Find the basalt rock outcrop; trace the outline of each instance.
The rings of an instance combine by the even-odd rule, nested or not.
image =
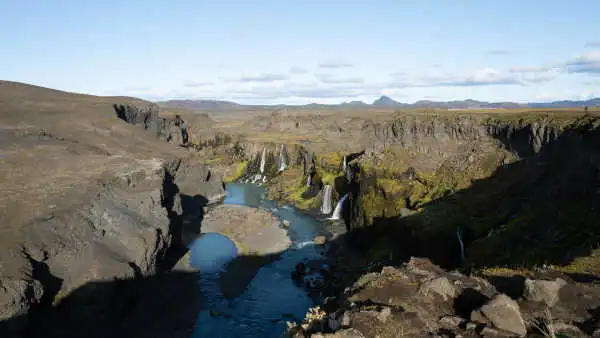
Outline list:
[[[544,279],[530,280],[532,284],[552,284],[554,305],[549,307],[538,299],[527,298],[527,291],[514,292],[509,296],[503,292],[507,283],[512,283],[518,291],[524,280],[499,277],[490,281],[476,276],[468,276],[454,271],[448,272],[421,258],[412,258],[407,262],[396,267],[386,266],[372,272],[366,272],[340,295],[326,298],[320,319],[311,321],[306,330],[301,330],[295,336],[326,337],[343,337],[350,332],[359,337],[424,337],[428,336],[447,337],[520,337],[553,334],[580,337],[591,337],[597,329],[596,310],[600,304],[600,288],[577,283],[564,276],[559,282]]]
[[[117,116],[122,120],[128,123],[141,126],[145,130],[159,138],[170,143],[174,143],[178,145],[183,145],[188,143],[189,139],[188,126],[179,114],[171,118],[160,117],[159,114],[160,111],[158,106],[154,104],[150,104],[146,107],[118,104],[114,104],[113,106]]]

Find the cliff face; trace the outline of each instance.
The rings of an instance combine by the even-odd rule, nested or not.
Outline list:
[[[188,128],[184,120],[178,115],[167,118],[159,116],[160,108],[155,104],[149,104],[145,106],[135,105],[137,106],[127,105],[120,105],[116,104],[113,106],[117,116],[122,120],[128,123],[141,126],[146,131],[162,140],[179,145],[186,144],[189,140]]]
[[[169,129],[182,127],[177,121],[167,122],[158,119],[155,105],[138,99],[97,97],[73,94],[8,82],[0,82],[0,174],[3,178],[0,183],[4,196],[0,202],[0,290],[0,336],[19,336],[24,329],[36,328],[44,316],[48,323],[55,319],[46,313],[73,291],[85,285],[123,279],[138,280],[168,270],[182,252],[182,221],[188,213],[202,210],[184,210],[183,199],[202,198],[203,204],[218,200],[224,193],[221,176],[200,164],[185,151],[163,141]],[[91,318],[100,318],[109,310],[118,312],[124,304],[110,308],[115,288],[106,286],[94,301],[84,291],[76,297]],[[143,126],[137,129],[115,117],[115,106],[126,121]],[[69,296],[69,304],[75,298]]]
[[[443,265],[454,267],[463,263],[479,265],[492,261],[510,263],[525,257],[534,264],[544,260],[557,262],[562,253],[574,257],[583,247],[574,244],[579,236],[567,219],[587,229],[591,223],[582,219],[581,215],[594,219],[586,206],[587,201],[594,200],[596,183],[597,162],[596,133],[597,118],[578,114],[449,114],[433,115],[410,113],[372,117],[333,116],[285,116],[278,113],[246,126],[243,148],[249,172],[256,173],[260,164],[262,149],[266,149],[267,164],[277,158],[279,146],[284,143],[294,167],[285,173],[275,173],[269,188],[272,197],[284,199],[304,208],[318,208],[320,204],[319,190],[326,184],[335,184],[334,200],[350,192],[345,212],[345,220],[349,228],[357,228],[384,223],[409,226],[415,235],[413,253],[434,257]],[[520,233],[538,239],[544,249],[526,256],[527,243],[512,237]],[[253,141],[251,129],[277,136],[270,145]],[[495,257],[507,242],[523,244],[522,252]],[[568,250],[552,249],[554,235],[567,239]],[[457,232],[462,233],[466,258],[462,262]],[[291,144],[310,134],[310,138],[300,146]],[[347,171],[341,170],[344,155],[348,163]],[[541,236],[548,228],[555,229],[553,235]],[[592,239],[579,240],[592,246]],[[575,201],[582,198],[586,201],[578,206]],[[277,134],[279,128],[284,128],[285,132]],[[305,185],[311,175],[310,185]]]

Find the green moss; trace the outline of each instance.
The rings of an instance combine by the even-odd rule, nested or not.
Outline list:
[[[427,195],[427,190],[426,186],[421,183],[417,181],[413,181],[415,182],[411,182],[411,186],[410,193],[408,196],[409,201],[412,206],[418,206],[423,203],[422,202],[423,198]]]
[[[306,190],[303,174],[301,168],[291,168],[278,175],[268,186],[269,198],[280,201],[284,201],[293,205],[300,209],[307,209],[318,208],[320,205],[320,199],[316,198],[305,199],[302,195]]]
[[[335,179],[338,177],[343,176],[343,174],[341,171],[333,172],[326,171],[322,170],[319,170],[318,173],[323,184],[328,185],[334,185],[335,183]]]
[[[317,155],[317,159],[318,163],[322,166],[340,166],[343,160],[343,154],[339,152],[328,152]]]
[[[224,177],[223,179],[225,183],[233,182],[237,180],[243,176],[246,172],[247,167],[248,165],[248,161],[245,161],[238,163],[235,172],[229,176]]]
[[[594,250],[590,256],[580,257],[576,258],[570,263],[564,266],[554,267],[555,269],[566,272],[575,273],[587,274],[598,275],[600,274],[600,249]]]
[[[393,179],[382,178],[378,178],[377,181],[377,185],[384,190],[386,194],[391,195],[397,195],[406,191],[407,186],[401,183],[397,180]]]
[[[290,189],[285,192],[286,193],[285,200],[290,202],[299,209],[305,210],[319,207],[320,203],[317,198],[312,198],[306,199],[301,195],[306,191],[306,187],[298,185]]]
[[[387,194],[378,184],[374,187],[371,187],[361,195],[361,199],[360,200],[362,209],[368,223],[371,223],[375,217],[391,217],[400,215],[401,209],[406,207],[405,198],[400,194],[393,195],[391,194]],[[397,187],[396,190],[401,189]]]

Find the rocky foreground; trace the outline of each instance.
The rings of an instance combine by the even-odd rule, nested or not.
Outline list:
[[[488,279],[465,275],[455,271],[445,271],[426,259],[412,258],[408,262],[396,267],[387,266],[378,271],[364,274],[338,297],[326,298],[323,306],[309,312],[303,324],[290,329],[290,335],[297,337],[458,337],[600,337],[600,320],[598,313],[600,302],[600,288],[575,282],[565,275],[555,276],[548,275],[531,278],[500,276]]]

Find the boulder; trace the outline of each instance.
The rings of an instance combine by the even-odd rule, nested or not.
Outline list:
[[[442,327],[450,329],[454,329],[458,327],[466,321],[462,318],[458,316],[443,316],[439,321],[439,323]]]
[[[384,307],[377,315],[377,317],[380,321],[385,323],[388,320],[392,313],[391,312],[391,308],[387,307]]]
[[[518,303],[506,295],[504,294],[499,294],[485,304],[478,310],[471,312],[471,320],[475,322],[488,323],[492,325],[495,328],[511,333],[520,337],[524,337],[528,331],[521,315]]]
[[[559,290],[567,283],[562,279],[558,278],[554,281],[544,280],[538,280],[526,279],[523,297],[529,301],[540,302],[544,302],[550,307],[554,306],[558,302],[559,298]]]
[[[423,258],[411,257],[408,263],[405,263],[403,266],[409,274],[421,277],[430,278],[434,278],[446,272],[438,266],[432,263],[429,259]]]
[[[440,296],[444,301],[452,300],[457,296],[457,292],[455,288],[446,277],[440,277],[424,282],[419,289],[418,294],[427,297],[431,295],[436,294]]]

